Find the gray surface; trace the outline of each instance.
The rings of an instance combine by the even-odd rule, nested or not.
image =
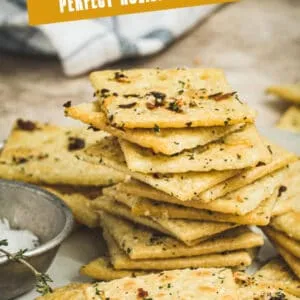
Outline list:
[[[6,218],[9,222],[12,228],[26,229],[34,233],[39,239],[41,245],[25,254],[28,262],[41,272],[46,272],[50,265],[62,241],[66,239],[73,227],[73,218],[69,209],[64,205],[62,201],[55,196],[32,185],[10,181],[0,180],[0,219]],[[0,261],[0,300],[6,300],[24,293],[32,288],[35,282],[35,278],[29,269],[22,264],[8,260],[1,252]]]

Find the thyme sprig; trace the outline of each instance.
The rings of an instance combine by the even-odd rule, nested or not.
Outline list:
[[[17,253],[13,254],[1,248],[1,247],[6,246],[8,246],[8,242],[5,238],[4,240],[0,240],[0,253],[3,253],[9,260],[18,262],[26,266],[34,275],[36,279],[36,291],[41,294],[44,295],[48,294],[53,292],[53,288],[48,284],[53,281],[48,274],[40,272],[29,263],[26,261],[26,257],[25,254],[27,251],[27,249],[22,249],[17,252]]]

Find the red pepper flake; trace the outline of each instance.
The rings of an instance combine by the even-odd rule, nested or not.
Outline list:
[[[121,104],[118,106],[119,108],[128,109],[132,108],[138,103],[136,102],[131,102],[133,103],[125,104]]]
[[[63,104],[63,107],[67,108],[71,107],[72,104],[71,101],[67,101],[67,102]]]
[[[219,97],[223,95],[222,92],[219,92],[214,94],[208,95],[209,100],[210,99],[216,99],[214,98]]]
[[[20,119],[17,120],[17,125],[20,130],[29,131],[33,131],[37,129],[38,129],[35,123],[30,121],[27,121]]]
[[[85,141],[83,139],[75,137],[69,137],[69,139],[68,150],[71,151],[77,150],[81,149],[85,147]]]
[[[114,76],[114,80],[118,81],[116,82],[125,83],[130,83],[130,81],[128,77],[128,75],[127,77],[124,73],[117,71],[119,72],[115,72]]]
[[[155,104],[148,102],[147,101],[146,106],[149,110],[152,110],[156,108]]]
[[[137,296],[141,298],[144,298],[148,296],[150,294],[146,291],[142,289],[144,288],[138,288],[137,292],[138,290]]]

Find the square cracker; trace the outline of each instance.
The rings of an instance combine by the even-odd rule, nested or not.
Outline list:
[[[255,181],[256,180],[265,176],[277,170],[282,168],[287,165],[297,160],[297,156],[293,153],[286,150],[281,147],[266,140],[264,140],[267,148],[270,149],[271,158],[271,162],[267,164],[260,162],[255,167],[248,169],[237,175],[227,180],[222,182],[203,192],[198,195],[195,199],[204,202],[208,202],[216,199]]]
[[[246,295],[250,295],[250,293],[253,293],[253,297],[245,299],[271,299],[271,293],[269,294],[267,293],[273,290],[279,291],[273,295],[278,297],[273,299],[291,299],[289,298],[285,298],[289,295],[300,296],[300,287],[298,278],[290,271],[288,267],[281,259],[277,258],[270,261],[255,273],[253,275],[249,275],[244,272],[239,271],[234,273],[234,277],[241,290],[239,291],[246,291]],[[260,295],[263,298],[259,298]]]
[[[295,296],[300,297],[300,284],[299,279],[295,277],[295,275],[291,272],[286,264],[280,259],[273,259],[265,265],[254,274],[254,278],[257,282],[270,284],[283,290]]]
[[[300,162],[299,160],[289,165],[289,169],[288,176],[282,183],[276,204],[272,212],[272,218],[286,213],[294,209],[295,204],[296,204],[299,197],[300,191]]]
[[[86,283],[71,283],[66,286],[55,289],[52,293],[48,293],[39,297],[35,299],[38,300],[70,300],[68,299],[77,300],[87,300],[86,294],[84,290],[85,287],[88,287],[92,284]],[[103,300],[102,298],[98,298],[97,300]]]
[[[125,278],[112,281],[107,283],[103,282],[92,285],[85,286],[86,300],[98,299],[95,291],[101,291],[105,294],[103,299],[125,300],[142,299],[164,300],[181,299],[190,300],[194,299],[201,300],[238,300],[236,292],[237,289],[230,269],[220,268],[199,268],[197,269],[190,269],[166,271],[158,274],[152,274],[141,276],[134,278]]]
[[[103,256],[96,259],[81,267],[80,270],[80,274],[95,279],[95,280],[106,281],[122,278],[127,277],[134,277],[142,275],[145,275],[147,272],[140,271],[136,270],[135,271],[129,270],[117,270],[113,268],[108,257]]]
[[[296,106],[291,106],[282,116],[279,121],[277,125],[277,127],[283,129],[294,132],[299,133],[300,131],[300,108]]]
[[[94,133],[83,128],[72,128],[55,126],[47,124],[36,123],[28,121],[18,120],[15,124],[0,156],[0,177],[5,179],[16,180],[39,184],[93,185],[96,186],[109,185],[123,180],[124,176],[120,173],[107,167],[96,165],[93,166],[77,159],[76,157],[84,148],[94,144],[104,138],[107,134],[103,132]]]
[[[233,214],[227,214],[210,210],[187,207],[180,205],[162,202],[154,201],[148,198],[138,197],[128,193],[124,203],[130,206],[133,214],[137,216],[149,216],[162,218],[179,219],[185,219],[221,222],[228,222],[251,225],[259,225],[263,226],[269,224],[273,207],[277,198],[277,191],[275,191],[272,196],[263,201],[258,207],[244,216],[240,216]],[[131,198],[135,201],[130,201]]]
[[[83,284],[71,284],[65,287],[57,289],[53,292],[44,296],[40,296],[37,300],[62,300],[66,299],[79,300],[103,300],[107,299],[122,300],[145,299],[159,299],[163,300],[180,299],[190,300],[194,299],[203,300],[238,300],[237,293],[237,289],[230,269],[218,268],[193,269],[189,269],[160,272],[159,274],[151,274],[132,278],[128,277],[107,282],[103,282]],[[73,295],[73,298],[68,297]]]
[[[268,237],[273,240],[276,244],[285,249],[289,252],[296,257],[300,258],[300,242],[293,239],[289,237],[285,234],[279,231],[273,229],[273,228],[269,226],[264,228],[263,229],[263,230]]]
[[[276,287],[276,285],[273,285],[269,283],[264,283],[254,282],[256,283],[251,283],[241,284],[238,289],[238,299],[241,300],[259,300],[273,300],[271,299],[278,300],[276,299],[281,300],[281,299],[288,300],[296,300],[300,298],[284,291],[280,288]]]
[[[295,83],[297,84],[292,84],[276,85],[268,87],[267,92],[267,93],[275,95],[279,97],[284,100],[295,103],[296,104],[300,104],[300,83]]]
[[[176,238],[188,245],[194,245],[215,235],[222,232],[227,230],[238,226],[237,224],[212,222],[198,221],[184,220],[180,219],[174,220],[169,219],[169,220],[157,218],[141,217],[137,217],[132,214],[130,209],[121,203],[114,201],[114,199],[106,196],[92,206],[104,210],[109,213],[115,215],[123,217],[135,223],[141,224]]]
[[[284,248],[279,246],[275,243],[278,251],[285,261],[289,266],[296,276],[300,279],[300,259],[296,257],[289,252],[284,249]]]
[[[167,70],[147,69],[129,70],[124,72],[108,71],[95,72],[91,74],[90,78],[94,87],[98,92],[99,101],[101,102],[101,107],[110,123],[114,126],[124,128],[153,128],[157,126],[164,128],[205,127],[230,125],[245,122],[253,122],[256,116],[255,112],[245,104],[241,102],[229,86],[222,71],[214,69]],[[122,76],[121,80],[118,75]]]
[[[194,246],[189,247],[175,239],[165,235],[156,232],[150,229],[135,224],[108,214],[101,214],[101,224],[110,234],[121,249],[132,259],[144,259],[182,257],[187,257],[213,253],[220,253],[256,247],[263,245],[264,241],[262,235],[253,232],[246,227],[242,227],[230,230],[211,239]]]
[[[85,152],[81,153],[81,159],[96,164],[104,164],[126,174],[131,176],[152,186],[156,189],[160,190],[183,201],[189,200],[198,194],[227,179],[241,172],[238,170],[203,172],[193,172],[174,174],[145,174],[137,172],[131,172],[127,167],[124,156],[117,140],[113,137],[109,137],[104,139],[97,144],[90,147]]]
[[[243,216],[256,209],[260,204],[262,202],[271,196],[278,188],[288,172],[288,168],[283,168],[268,175],[250,184],[208,203],[204,203],[196,200],[186,201],[181,201],[176,198],[166,194],[151,187],[136,181],[128,183],[122,183],[116,186],[120,191],[136,195],[141,197],[148,198],[161,202],[165,202],[182,205],[188,207],[203,209],[224,213],[241,215]]]
[[[300,212],[297,212],[291,211],[284,214],[278,216],[274,218],[272,218],[271,222],[271,226],[277,230],[283,232],[293,239],[300,241]]]
[[[64,186],[46,186],[45,189],[57,196],[64,201],[66,205],[70,208],[76,221],[81,224],[88,226],[86,227],[94,228],[99,226],[99,219],[98,215],[94,210],[91,205],[91,204],[96,198],[102,194],[102,190],[98,187],[86,187]]]
[[[85,103],[67,108],[65,110],[66,115],[75,119],[79,120],[92,126],[105,131],[117,137],[139,145],[143,147],[152,149],[156,153],[162,153],[166,155],[172,155],[181,152],[186,149],[192,149],[198,146],[202,146],[219,139],[228,134],[243,128],[245,125],[244,123],[228,126],[202,127],[170,129],[163,129],[156,128],[156,130],[150,129],[131,129],[125,128],[121,129],[111,126],[107,120],[104,113],[100,109],[99,105],[96,101],[92,103]]]
[[[153,270],[166,270],[190,268],[194,268],[203,267],[207,268],[216,267],[220,267],[247,266],[251,264],[252,258],[250,254],[246,251],[238,251],[228,252],[224,254],[211,254],[189,257],[174,258],[154,259],[133,260],[128,257],[127,254],[120,249],[115,241],[109,233],[105,229],[103,232],[104,239],[106,240],[109,251],[111,261],[115,269],[130,269]]]
[[[254,125],[248,125],[243,129],[226,136],[220,141],[215,142],[189,150],[187,150],[176,155],[168,156],[161,154],[155,154],[150,150],[124,140],[120,139],[119,142],[128,167],[131,171],[145,173],[183,173],[191,171],[196,172],[206,172],[214,170],[223,171],[233,169],[241,169],[249,167],[253,167],[259,163],[269,163],[271,159],[270,153],[258,134]]]

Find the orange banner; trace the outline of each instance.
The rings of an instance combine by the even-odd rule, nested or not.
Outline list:
[[[32,25],[69,21],[118,15],[144,12],[162,10],[195,6],[206,4],[222,3],[229,2],[234,2],[239,0],[42,0],[27,0],[27,4],[29,17],[29,24]]]

